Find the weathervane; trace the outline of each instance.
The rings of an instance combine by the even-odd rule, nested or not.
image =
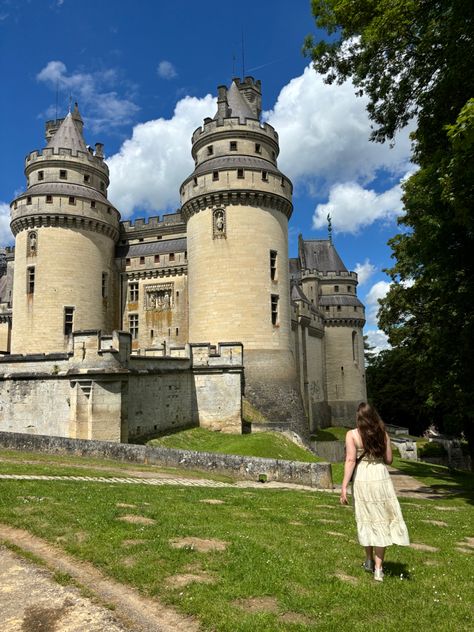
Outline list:
[[[332,223],[331,214],[329,213],[327,214],[328,228],[328,238],[330,243],[332,244]]]

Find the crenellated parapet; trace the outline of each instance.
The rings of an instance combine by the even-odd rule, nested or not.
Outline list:
[[[231,116],[221,120],[208,118],[204,119],[204,124],[193,132],[192,138],[192,142],[195,149],[199,149],[201,144],[209,141],[209,136],[216,133],[223,134],[236,135],[265,136],[268,142],[273,143],[278,150],[279,137],[274,127],[268,123],[263,123],[258,120],[247,118],[244,121],[240,118]]]

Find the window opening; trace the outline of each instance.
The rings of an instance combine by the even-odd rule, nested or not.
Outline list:
[[[65,170],[60,170],[59,173],[59,178],[62,179],[67,179],[67,171]]]
[[[40,170],[42,171],[38,171],[38,181],[40,181],[44,180],[44,171]]]
[[[138,337],[138,314],[130,314],[129,317],[129,331],[133,340],[137,339]]]
[[[27,270],[27,293],[29,294],[33,294],[35,289],[35,267],[28,267]]]
[[[74,320],[74,307],[64,307],[64,335],[69,335],[73,332]]]
[[[270,272],[271,280],[275,281],[277,277],[277,252],[272,250],[270,252]]]
[[[139,296],[139,286],[138,282],[133,282],[129,284],[129,301],[132,302],[138,302]]]
[[[275,326],[278,324],[278,314],[279,296],[277,295],[273,295],[272,293],[271,298],[271,315],[272,325]]]

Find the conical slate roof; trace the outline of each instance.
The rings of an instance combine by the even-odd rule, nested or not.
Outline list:
[[[233,81],[227,93],[227,99],[228,105],[231,111],[230,114],[231,117],[239,117],[243,122],[247,117],[252,119],[257,118],[242,95],[235,82]]]
[[[57,151],[61,148],[71,149],[75,153],[79,151],[87,152],[87,148],[82,133],[82,121],[79,112],[73,114],[69,113],[62,122],[60,126],[48,143],[47,148],[52,148]]]

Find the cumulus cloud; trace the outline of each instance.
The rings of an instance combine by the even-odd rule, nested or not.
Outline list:
[[[162,60],[159,64],[157,68],[157,73],[160,78],[165,79],[171,79],[177,76],[176,68],[171,62],[166,60]]]
[[[72,95],[74,100],[79,101],[80,107],[85,113],[85,121],[94,133],[104,129],[112,129],[131,124],[139,109],[133,100],[133,86],[129,85],[124,86],[116,70],[110,69],[93,72],[68,72],[66,65],[61,61],[50,61],[37,75],[37,80],[49,86],[52,90],[58,88],[62,92]],[[128,97],[119,96],[117,89],[127,87]]]
[[[330,189],[328,202],[324,204],[318,204],[313,215],[313,227],[317,229],[324,227],[327,222],[327,214],[331,213],[332,225],[336,232],[356,233],[362,228],[378,220],[383,220],[387,221],[396,218],[402,211],[402,204],[401,199],[402,191],[400,182],[388,190],[382,193],[378,193],[371,189],[366,189],[354,181],[334,184]]]
[[[369,330],[366,332],[368,343],[374,348],[371,352],[378,354],[382,350],[390,348],[390,345],[388,341],[388,338],[384,332],[378,329],[376,330]]]
[[[377,314],[380,307],[379,300],[385,297],[390,288],[390,283],[382,280],[374,284],[366,295],[365,299],[367,323],[369,326],[377,323]]]
[[[13,243],[14,239],[10,229],[10,208],[8,204],[0,201],[0,244],[3,246],[8,245]]]
[[[367,257],[363,263],[356,263],[355,270],[358,276],[358,281],[359,285],[366,283],[372,276],[376,272],[376,267],[370,262]]]
[[[264,118],[279,131],[281,151],[279,166],[296,184],[303,183],[312,191],[320,190],[321,186],[328,187],[337,182],[371,182],[379,170],[383,170],[395,176],[403,175],[408,169],[410,153],[409,128],[400,131],[393,149],[387,144],[369,142],[370,123],[366,109],[367,97],[356,97],[354,85],[349,80],[342,84],[327,85],[312,67],[307,67],[302,75],[293,79],[281,90],[274,108],[264,114]]]
[[[204,118],[213,114],[216,108],[216,101],[210,94],[202,98],[186,97],[178,102],[171,119],[160,118],[135,126],[131,139],[125,141],[118,153],[107,159],[110,171],[111,183],[109,190],[109,196],[125,218],[130,216],[135,208],[146,211],[174,210],[179,203],[179,188],[183,180],[192,172],[194,165],[191,155],[191,135],[196,128],[201,125]]]

